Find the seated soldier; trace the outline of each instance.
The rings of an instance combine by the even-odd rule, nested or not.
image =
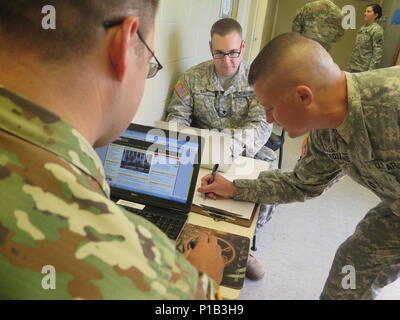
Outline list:
[[[248,82],[249,65],[242,59],[246,45],[245,40],[242,39],[242,27],[235,19],[225,18],[215,22],[211,29],[210,49],[213,59],[192,67],[181,76],[177,83],[167,110],[167,121],[173,122],[179,126],[191,126],[206,129],[215,129],[231,134],[233,138],[232,153],[234,157],[241,155],[266,161],[272,161],[276,160],[275,154],[272,150],[265,146],[272,132],[272,125],[266,122],[266,115],[264,109],[258,101]],[[251,279],[257,280],[262,278],[264,274],[264,268],[251,254],[248,261],[246,275]],[[272,206],[261,206],[257,227],[259,228],[267,222],[272,214]]]
[[[174,122],[178,125],[191,126],[206,129],[215,129],[231,133],[234,139],[233,150],[233,156],[242,155],[263,160],[275,161],[275,153],[265,146],[271,134],[272,126],[266,122],[265,111],[256,98],[252,89],[248,84],[248,76],[249,66],[242,59],[246,45],[242,37],[242,29],[239,23],[232,19],[226,18],[218,21],[212,26],[211,33],[210,49],[214,60],[207,61],[191,68],[182,75],[177,83],[167,110],[167,121]]]

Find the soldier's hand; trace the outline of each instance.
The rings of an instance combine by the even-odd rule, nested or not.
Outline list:
[[[223,258],[221,252],[221,247],[218,245],[216,236],[209,235],[203,232],[199,234],[198,241],[193,249],[188,249],[185,253],[185,255],[190,262],[198,269],[207,273],[210,278],[214,279],[219,285],[222,280],[224,267],[224,263]]]
[[[218,196],[226,199],[230,199],[234,197],[236,193],[236,188],[233,182],[230,181],[218,174],[215,175],[214,183],[209,184],[211,177],[211,174],[202,178],[201,182],[201,186],[198,190],[198,192],[207,194],[209,198],[216,200]]]

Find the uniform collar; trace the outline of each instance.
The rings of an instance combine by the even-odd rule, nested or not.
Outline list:
[[[351,139],[351,123],[349,119],[349,114],[347,114],[344,120],[340,126],[336,128],[336,129],[339,134],[345,141],[348,145]]]
[[[348,115],[344,122],[337,128],[338,133],[342,136],[344,140],[348,142],[351,149],[357,150],[357,152],[364,161],[373,160],[373,152],[370,141],[364,118],[363,108],[361,100],[361,92],[355,74],[345,73],[347,81],[348,103]]]
[[[29,142],[53,153],[87,174],[93,177],[102,189],[106,196],[109,196],[109,187],[105,180],[103,167],[97,154],[87,140],[75,129],[65,121],[49,111],[0,85],[0,128]]]
[[[207,90],[215,92],[216,91],[221,91],[225,93],[225,94],[229,94],[236,91],[243,90],[242,83],[247,83],[246,68],[245,62],[242,60],[239,66],[237,73],[232,78],[230,86],[225,90],[222,87],[218,79],[218,77],[215,71],[214,65],[211,59],[208,69],[208,76],[209,80],[207,83]]]

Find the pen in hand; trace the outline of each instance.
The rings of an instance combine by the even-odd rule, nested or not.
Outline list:
[[[219,165],[220,164],[215,164],[213,167],[210,180],[209,179],[208,184],[212,184],[214,182],[216,173],[218,169]],[[204,194],[204,199],[206,199],[207,195],[208,194]]]

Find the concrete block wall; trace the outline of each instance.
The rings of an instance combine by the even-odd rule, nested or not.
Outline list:
[[[155,30],[155,41],[154,47],[156,56],[160,61],[164,68],[159,72],[155,78],[147,80],[145,92],[139,109],[133,121],[133,122],[146,125],[154,125],[155,120],[161,120],[165,115],[166,105],[169,99],[176,81],[183,72],[192,66],[211,58],[209,50],[210,30],[213,23],[219,19],[220,4],[220,0],[161,0],[159,9],[156,17]]]

